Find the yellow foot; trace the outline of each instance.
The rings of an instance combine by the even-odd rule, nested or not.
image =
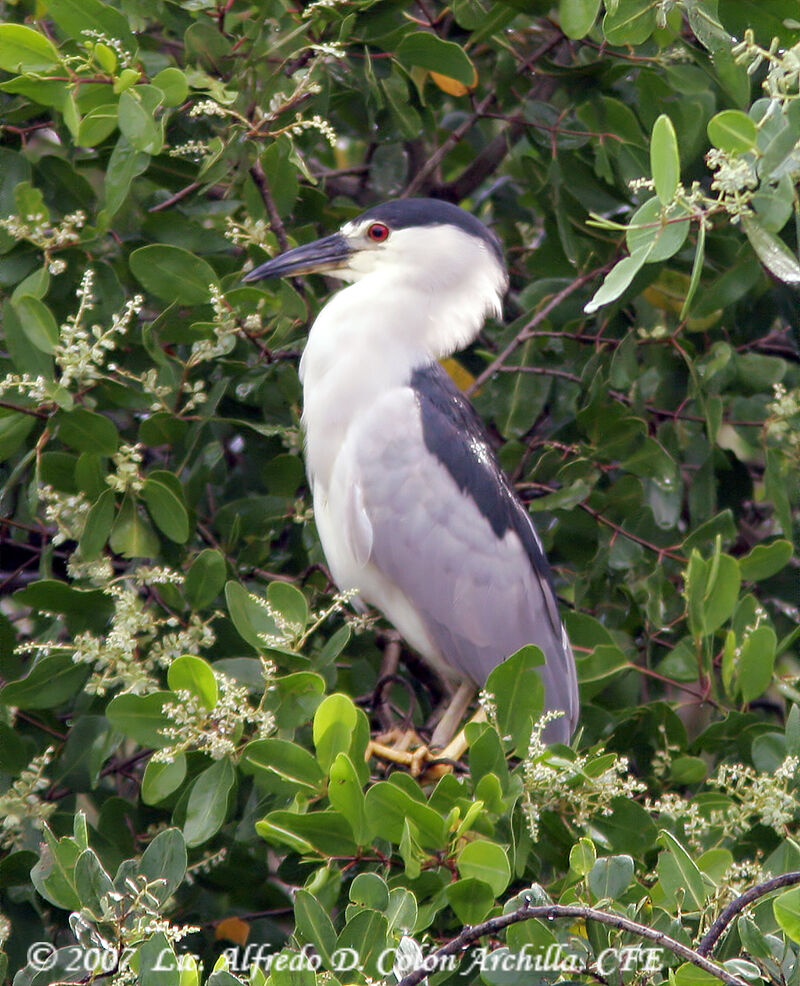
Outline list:
[[[464,730],[460,731],[442,750],[431,751],[413,730],[393,730],[382,735],[368,744],[365,754],[367,760],[374,756],[406,767],[413,777],[419,777],[423,783],[434,782],[453,770],[454,763],[462,758],[468,747]],[[485,721],[485,713],[481,710],[469,721],[474,722]]]

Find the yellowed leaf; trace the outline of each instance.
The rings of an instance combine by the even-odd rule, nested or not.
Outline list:
[[[232,916],[219,922],[215,928],[215,940],[226,940],[241,946],[245,945],[248,939],[251,928],[250,924],[236,916]]]
[[[478,75],[477,70],[475,70],[472,84],[468,86],[453,78],[434,71],[430,71],[430,76],[433,81],[440,89],[449,94],[455,96],[463,96],[476,87],[478,82]]]

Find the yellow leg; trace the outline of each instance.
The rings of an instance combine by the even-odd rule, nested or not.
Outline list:
[[[377,740],[369,742],[365,755],[367,760],[373,756],[406,766],[413,777],[420,777],[423,782],[435,781],[453,769],[452,763],[461,759],[468,747],[464,728],[443,749],[433,752],[426,745],[420,745],[410,752],[407,747],[416,735],[412,731],[408,731],[401,736],[398,745],[391,745]],[[486,722],[486,715],[483,709],[479,709],[469,722]],[[453,762],[430,763],[439,760]]]

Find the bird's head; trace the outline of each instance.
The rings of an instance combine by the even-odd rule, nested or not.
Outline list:
[[[475,216],[450,203],[434,199],[414,198],[395,200],[373,207],[345,224],[334,234],[288,251],[266,262],[247,274],[243,280],[250,282],[267,278],[320,272],[345,281],[368,281],[378,298],[404,300],[412,296],[440,299],[448,305],[469,306],[476,332],[485,316],[499,314],[508,279],[500,244],[496,236]]]

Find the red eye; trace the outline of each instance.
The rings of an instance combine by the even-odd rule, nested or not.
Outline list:
[[[376,223],[371,224],[367,230],[367,237],[377,243],[384,242],[388,237],[390,232],[389,228],[385,224],[376,222]]]

